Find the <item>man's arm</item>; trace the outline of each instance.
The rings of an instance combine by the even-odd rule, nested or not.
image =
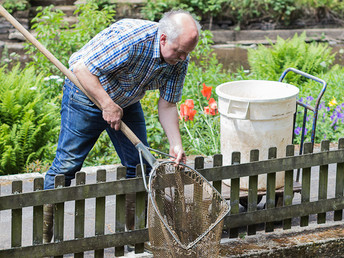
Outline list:
[[[182,146],[182,142],[179,129],[179,121],[178,116],[177,107],[175,103],[170,103],[160,97],[158,104],[159,119],[162,126],[168,138],[170,145],[170,155],[177,157],[175,161],[177,164],[180,162],[186,163],[186,156]]]
[[[74,67],[74,74],[90,96],[94,98],[99,104],[103,113],[103,118],[110,126],[116,130],[119,130],[120,128],[121,119],[123,115],[123,111],[121,107],[114,102],[107,93],[102,86],[97,76],[93,75],[84,64],[83,62],[78,62]]]

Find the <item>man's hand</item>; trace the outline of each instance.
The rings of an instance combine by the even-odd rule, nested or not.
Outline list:
[[[113,102],[110,105],[103,108],[103,118],[110,126],[112,128],[116,130],[120,130],[121,120],[123,116],[123,112],[122,108]]]
[[[186,164],[186,155],[182,147],[183,146],[178,145],[176,146],[171,146],[170,148],[170,152],[169,154],[174,157],[176,157],[177,158],[173,160],[178,164],[181,162],[185,164]]]
[[[103,112],[103,118],[112,128],[116,130],[120,130],[121,120],[123,115],[123,111],[121,107],[114,102],[107,93],[102,86],[97,76],[93,75],[84,64],[82,61],[81,61],[74,65],[74,73],[87,92],[89,96],[91,96],[98,104]]]

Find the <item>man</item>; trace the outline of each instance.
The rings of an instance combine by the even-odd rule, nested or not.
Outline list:
[[[135,168],[139,161],[138,153],[135,147],[120,130],[121,119],[136,134],[143,144],[147,145],[146,127],[142,109],[139,100],[144,96],[145,91],[159,89],[160,95],[158,106],[159,119],[170,143],[170,155],[174,156],[177,163],[186,161],[186,156],[182,147],[176,103],[181,100],[182,89],[189,59],[189,53],[197,46],[200,30],[200,25],[189,13],[180,10],[166,13],[159,23],[149,21],[129,19],[120,20],[98,34],[80,50],[72,55],[69,61],[70,68],[74,73],[87,92],[101,108],[101,110],[67,78],[65,82],[61,113],[61,128],[56,156],[50,169],[46,174],[44,189],[54,189],[54,179],[57,174],[64,174],[66,179],[66,186],[69,186],[77,171],[81,169],[84,160],[102,132],[106,130],[120,158],[123,165],[127,167],[127,178],[135,177]],[[44,227],[45,242],[51,242],[52,217],[45,216]],[[52,215],[52,205],[45,205],[45,215]]]

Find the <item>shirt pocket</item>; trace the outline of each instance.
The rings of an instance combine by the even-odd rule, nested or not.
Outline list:
[[[116,77],[117,77],[117,80],[120,85],[120,88],[124,91],[129,92],[131,91],[140,85],[143,81],[147,71],[146,72],[142,71],[131,70],[127,69],[123,69]]]

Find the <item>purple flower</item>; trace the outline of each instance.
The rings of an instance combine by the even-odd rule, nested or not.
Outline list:
[[[301,133],[302,128],[301,127],[296,127],[298,128],[295,128],[294,132],[297,136],[298,135]]]
[[[309,96],[305,99],[308,101],[313,101],[315,99],[311,96]]]
[[[296,127],[298,128],[295,128],[294,132],[296,135],[300,135],[302,131],[302,128],[300,127]],[[307,133],[307,128],[305,128],[305,132],[304,135],[308,134]]]
[[[337,112],[337,115],[338,119],[343,119],[344,117],[344,113]]]

